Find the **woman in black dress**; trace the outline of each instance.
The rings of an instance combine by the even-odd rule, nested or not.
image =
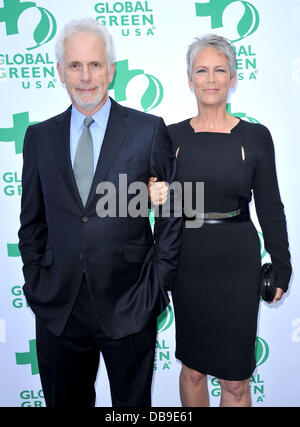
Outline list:
[[[219,377],[221,387],[221,406],[250,406],[249,380],[256,366],[255,353],[258,308],[259,304],[260,246],[258,234],[249,216],[249,204],[253,191],[257,215],[263,232],[266,249],[270,255],[275,272],[277,288],[273,303],[281,299],[283,292],[287,290],[291,272],[284,208],[280,198],[276,174],[272,137],[266,126],[246,122],[227,113],[226,106],[228,92],[236,83],[236,58],[230,42],[214,34],[195,40],[188,49],[187,57],[189,84],[195,94],[198,110],[197,116],[169,126],[173,148],[177,155],[177,181],[181,183],[188,182],[204,182],[204,203],[205,219],[201,228],[183,228],[182,249],[176,282],[172,293],[176,320],[176,356],[182,363],[180,378],[180,395],[183,406],[207,406],[209,402],[207,383],[207,375]],[[159,193],[153,186],[152,200],[155,204]],[[162,183],[156,183],[158,191]]]

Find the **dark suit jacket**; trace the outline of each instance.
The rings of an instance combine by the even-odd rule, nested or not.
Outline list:
[[[171,182],[175,175],[175,164],[171,152],[171,145],[165,124],[161,118],[123,107],[112,100],[111,111],[93,182],[86,206],[82,205],[74,177],[70,156],[70,125],[71,107],[63,113],[46,121],[28,127],[25,138],[23,155],[24,159],[22,181],[23,188],[19,236],[25,282],[24,293],[33,311],[49,330],[56,335],[61,334],[71,311],[80,287],[83,271],[85,271],[93,301],[102,329],[107,336],[116,339],[135,333],[143,329],[153,317],[158,315],[169,302],[167,288],[171,288],[175,275],[181,239],[181,218],[156,218],[154,237],[147,217],[115,217],[99,218],[96,212],[96,206],[100,196],[96,192],[97,184],[107,180],[114,183],[118,191],[119,173],[127,174],[128,184],[134,181],[148,182],[149,176],[156,176],[160,180]]]

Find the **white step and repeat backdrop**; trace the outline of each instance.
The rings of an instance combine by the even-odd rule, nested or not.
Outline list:
[[[114,37],[117,53],[117,77],[109,94],[118,102],[163,117],[168,124],[193,116],[196,112],[196,104],[187,84],[185,57],[187,47],[195,36],[213,32],[229,38],[234,44],[237,54],[238,82],[228,101],[228,111],[247,120],[263,123],[271,130],[274,140],[281,195],[285,206],[294,271],[290,289],[281,302],[273,306],[261,302],[257,338],[257,368],[251,378],[252,406],[300,406],[300,290],[298,286],[300,263],[299,215],[300,211],[299,165],[300,153],[299,143],[300,57],[300,2],[296,0],[285,2],[281,0],[183,0],[113,1],[100,2],[96,0],[0,0],[0,195],[0,251],[1,273],[0,300],[0,406],[33,407],[45,406],[40,381],[35,349],[34,317],[22,293],[23,280],[17,234],[19,226],[23,136],[28,125],[44,120],[63,111],[69,104],[69,99],[58,78],[54,55],[55,35],[69,19],[90,16],[107,26]],[[174,314],[171,304],[158,320],[157,350],[154,370],[153,393],[153,406],[180,406],[178,383],[180,364],[175,358]],[[102,359],[97,382],[97,406],[110,406],[111,402],[105,366]],[[219,406],[220,390],[218,378],[209,377],[211,406]],[[253,205],[251,211],[261,239],[261,250],[263,261],[268,259]]]

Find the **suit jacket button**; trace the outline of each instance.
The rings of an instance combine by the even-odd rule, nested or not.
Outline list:
[[[83,216],[81,220],[84,224],[85,223],[88,222],[88,218],[85,216]]]

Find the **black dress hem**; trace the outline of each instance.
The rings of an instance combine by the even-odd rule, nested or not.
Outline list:
[[[202,374],[207,375],[220,379],[227,381],[243,381],[249,379],[253,374],[256,368],[256,366],[250,371],[249,375],[245,375],[232,377],[221,375],[220,375],[214,371],[206,368],[202,369],[198,367],[193,366],[193,363],[185,362],[183,357],[181,357],[176,353],[175,352],[175,357],[183,364],[189,368],[197,371]]]

